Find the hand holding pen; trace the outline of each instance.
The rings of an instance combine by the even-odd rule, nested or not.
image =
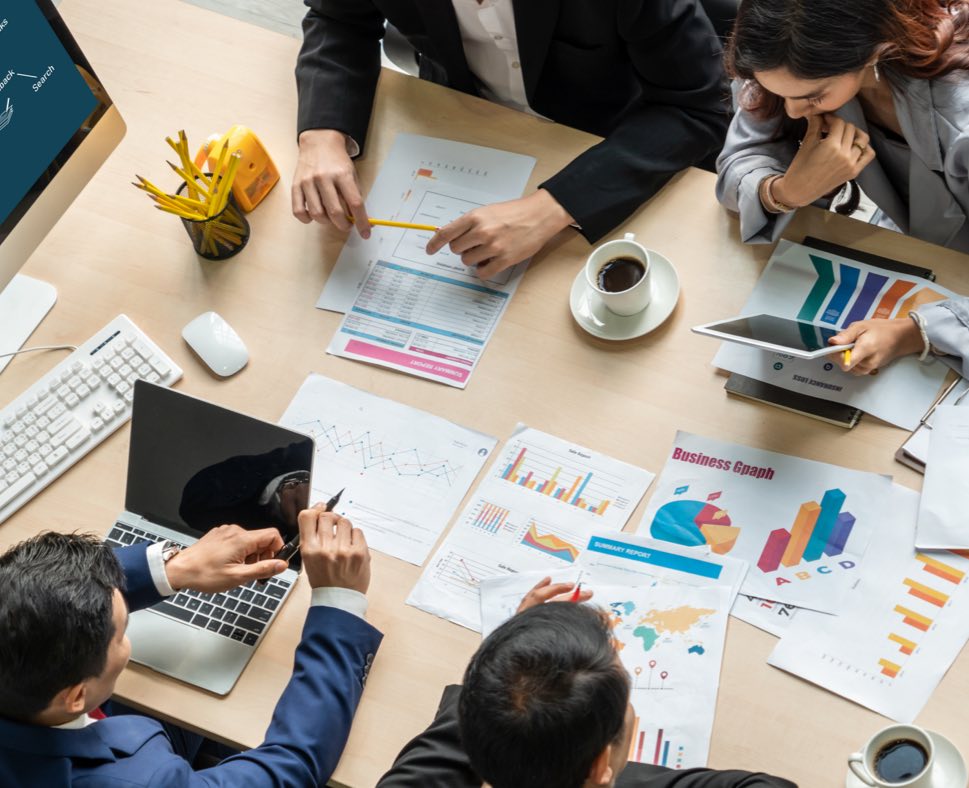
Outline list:
[[[545,577],[526,594],[517,608],[516,613],[520,613],[526,609],[550,602],[560,602],[564,601],[578,603],[585,602],[592,598],[593,592],[587,588],[582,588],[581,573],[575,583],[564,582],[560,583],[552,583],[550,577]]]
[[[285,544],[281,550],[276,554],[275,558],[288,561],[296,554],[300,547],[300,534],[298,531],[296,535],[290,542]],[[345,489],[341,490],[323,505],[323,512],[331,513],[338,503]]]

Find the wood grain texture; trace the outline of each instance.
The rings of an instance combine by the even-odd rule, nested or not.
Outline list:
[[[186,370],[178,389],[269,420],[277,419],[311,370],[505,439],[519,420],[659,472],[677,429],[886,474],[918,490],[922,478],[891,459],[905,433],[868,417],[851,432],[723,394],[724,377],[709,365],[717,345],[689,331],[691,326],[738,312],[769,258],[771,248],[741,244],[736,219],[716,204],[711,173],[686,170],[613,234],[629,231],[674,262],[682,280],[680,303],[665,325],[642,339],[614,344],[590,338],[572,322],[568,306],[569,288],[590,250],[587,242],[569,229],[536,257],[465,392],[324,353],[341,318],[313,306],[345,240],[341,234],[291,218],[289,190],[296,154],[294,63],[299,42],[174,0],[64,0],[62,13],[129,124],[125,140],[32,257],[24,272],[56,284],[60,300],[30,340],[33,344],[81,341],[123,310]],[[709,765],[769,771],[787,776],[806,788],[844,784],[845,760],[886,719],[765,665],[775,639],[731,618]],[[372,787],[404,743],[429,723],[444,685],[459,680],[479,636],[403,604],[421,569],[375,553],[369,619],[386,634],[335,779],[354,788]],[[164,136],[185,127],[193,144],[233,123],[246,123],[260,133],[284,177],[250,218],[253,239],[241,255],[222,263],[200,262],[179,222],[159,213],[129,185],[133,172],[168,184]],[[531,189],[596,141],[595,137],[388,71],[382,74],[367,152],[358,165],[366,194],[397,132],[423,133],[537,156]],[[134,664],[123,673],[117,694],[131,704],[239,746],[258,745],[291,669],[309,594],[302,580],[232,693],[219,699]],[[106,531],[123,505],[129,428],[122,428],[0,528],[0,548],[45,529]],[[796,240],[808,233],[936,269],[941,284],[969,293],[969,267],[964,256],[825,212],[808,208],[797,215],[786,236]],[[225,316],[249,346],[252,361],[243,372],[223,382],[207,373],[179,337],[182,325],[209,308]],[[961,655],[918,720],[969,751],[962,698],[969,694],[969,655]],[[0,402],[9,401],[58,362],[57,354],[31,354],[15,359],[0,378]],[[642,517],[642,504],[629,520],[632,528]]]

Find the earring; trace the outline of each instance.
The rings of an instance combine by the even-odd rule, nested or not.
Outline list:
[[[876,83],[880,82],[880,75],[878,67],[877,62],[873,64],[873,70],[874,76]]]

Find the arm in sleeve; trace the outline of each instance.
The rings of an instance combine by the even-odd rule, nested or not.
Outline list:
[[[681,771],[652,765],[630,763],[620,775],[616,783],[616,788],[797,788],[796,784],[785,779],[765,774],[736,770],[720,770],[696,768]]]
[[[606,139],[585,152],[539,187],[545,189],[570,213],[586,238],[594,243],[626,219],[678,172],[704,159],[722,146],[727,121],[726,108],[721,99],[721,53],[718,39],[708,19],[693,0],[645,0],[624,3],[616,21],[640,81],[641,92]]]
[[[796,143],[790,140],[774,139],[777,123],[773,120],[759,120],[745,110],[738,108],[730,124],[724,147],[717,161],[718,176],[716,186],[717,199],[728,209],[740,214],[741,239],[747,243],[775,243],[794,214],[770,214],[764,208],[759,197],[759,185],[765,177],[785,173],[796,152]],[[735,81],[733,88],[735,105],[741,85],[740,81]]]
[[[925,305],[916,310],[925,318],[926,333],[932,346],[945,353],[958,359],[961,364],[961,375],[969,379],[969,297],[959,297],[952,299]]]
[[[147,555],[148,545],[143,544],[114,548],[114,553],[122,567],[125,576],[126,584],[124,595],[130,611],[135,611],[154,605],[163,598],[158,589],[154,580]]]
[[[380,41],[384,33],[384,17],[369,0],[304,0],[309,9],[303,21],[303,43],[297,60],[296,73],[298,96],[297,134],[308,129],[334,129],[342,132],[354,140],[360,149],[364,148],[380,67]]]
[[[383,635],[356,615],[329,606],[311,606],[308,612],[302,639],[297,650],[293,674],[277,705],[263,743],[258,747],[227,758],[216,766],[195,773],[183,758],[167,758],[150,780],[149,788],[266,788],[271,785],[292,788],[314,788],[327,783],[341,757],[372,661]]]
[[[377,788],[480,788],[482,781],[474,772],[465,754],[461,743],[458,718],[458,702],[461,686],[453,685],[445,688],[436,716],[429,727],[405,746],[390,769],[377,784]]]

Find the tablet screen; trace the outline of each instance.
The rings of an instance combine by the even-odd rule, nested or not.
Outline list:
[[[789,348],[811,352],[830,347],[827,340],[838,332],[834,329],[825,328],[808,323],[769,315],[756,315],[709,325],[709,329],[723,334],[772,344]]]

